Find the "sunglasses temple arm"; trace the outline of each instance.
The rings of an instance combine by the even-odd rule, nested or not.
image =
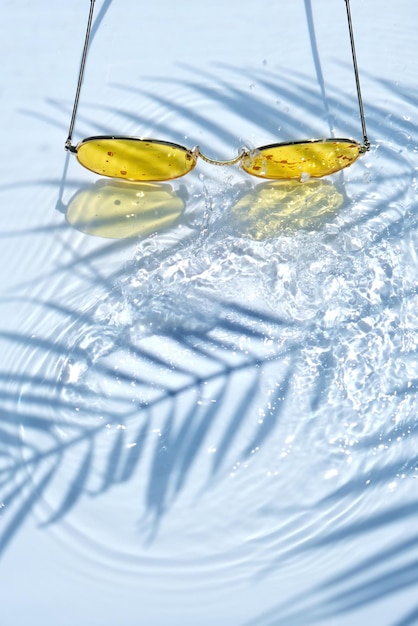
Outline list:
[[[84,43],[76,91],[72,113],[67,140],[64,147],[68,150],[75,149],[72,145],[72,138],[79,101],[84,74],[93,18],[95,0],[90,0],[90,8]],[[354,37],[349,0],[345,0],[346,5],[349,33],[356,85],[361,122],[363,135],[364,145],[366,149],[370,149],[370,144],[367,133],[360,83],[357,60],[355,48]]]
[[[354,37],[351,15],[349,0],[345,0],[347,13],[348,24],[350,39],[353,63],[357,93],[359,108],[363,136],[364,146],[366,150],[370,150],[370,144],[367,133],[363,104],[360,83],[357,60],[355,48]]]
[[[90,8],[86,32],[79,73],[71,120],[67,139],[65,143],[65,148],[70,151],[76,151],[72,143],[72,138],[75,122],[83,79],[90,38],[93,16],[95,0],[90,0]]]

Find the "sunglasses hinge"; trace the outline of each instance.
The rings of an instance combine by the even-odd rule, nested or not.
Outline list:
[[[71,140],[67,140],[64,145],[65,149],[66,150],[72,153],[76,153],[77,151],[76,147],[71,143]]]

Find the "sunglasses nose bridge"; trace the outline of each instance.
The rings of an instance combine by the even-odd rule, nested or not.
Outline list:
[[[213,165],[222,166],[226,166],[233,165],[240,161],[241,159],[249,154],[249,149],[245,147],[242,147],[239,154],[235,157],[231,159],[227,160],[223,160],[213,159],[203,154],[197,145],[192,151],[196,159],[199,155],[204,161]]]

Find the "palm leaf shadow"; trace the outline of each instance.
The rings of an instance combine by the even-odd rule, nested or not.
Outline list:
[[[172,454],[171,461],[167,462],[169,456],[165,455],[165,472],[161,469],[160,442],[156,448],[148,487],[147,506],[157,527],[157,522],[182,489],[201,449],[208,432],[216,420],[229,377],[232,373],[251,368],[258,368],[262,362],[258,357],[247,360],[235,367],[226,367],[222,359],[211,357],[217,367],[212,375],[203,377],[178,364],[175,371],[189,376],[189,380],[174,391],[170,385],[158,384],[152,386],[159,391],[153,402],[137,402],[134,408],[127,404],[128,410],[115,416],[111,411],[104,412],[102,407],[96,409],[90,406],[95,394],[85,385],[66,384],[63,380],[58,381],[58,389],[54,379],[41,376],[32,377],[26,374],[13,379],[13,386],[18,389],[24,383],[35,386],[34,393],[26,390],[19,400],[19,410],[3,417],[4,423],[11,425],[19,423],[29,430],[50,436],[50,445],[46,451],[37,451],[34,445],[26,446],[26,457],[15,462],[14,471],[38,467],[54,458],[61,465],[65,457],[82,444],[87,446],[78,469],[70,480],[61,502],[45,524],[57,522],[75,507],[83,493],[98,496],[117,484],[131,479],[141,460],[141,451],[148,435],[150,411],[163,404],[210,381],[220,381],[223,391],[216,394],[216,404],[210,405],[198,419],[195,406],[191,408],[176,439],[170,438],[170,424],[173,420],[173,415],[167,420],[162,439]],[[92,492],[87,485],[93,461],[94,440],[103,432],[105,425],[93,420],[93,426],[86,426],[94,418],[100,417],[106,423],[122,423],[140,417],[142,421],[135,439],[135,446],[126,450],[126,438],[123,429],[117,432],[104,469],[100,488]],[[4,333],[3,338],[29,350],[55,355],[65,353],[67,344],[17,333]],[[85,425],[78,425],[72,428],[72,436],[61,443],[54,434],[57,426],[66,427],[66,421],[55,417],[62,410],[77,412],[79,416],[89,418]],[[85,362],[101,376],[114,377],[115,371],[105,364],[95,363],[81,347],[74,347],[71,357]],[[254,317],[252,323],[220,321],[220,327],[239,335],[243,333],[261,340],[265,334],[251,327],[254,323]],[[150,364],[159,366],[171,371],[162,358],[132,343],[129,348],[131,354]],[[55,313],[63,314],[68,318],[72,317],[83,325],[94,324],[94,319],[85,312],[78,321],[78,311],[49,302],[46,308]],[[143,378],[134,373],[117,370],[117,380],[127,383],[144,386],[148,385],[148,378]],[[77,391],[77,397],[71,401],[56,396],[57,390],[67,387]],[[19,438],[13,433],[3,439],[8,446],[18,446]],[[0,394],[4,402],[13,400],[16,392],[3,389]],[[0,474],[8,476],[13,469],[7,466]],[[45,414],[52,407],[53,419],[45,419]],[[6,388],[9,377],[5,373],[2,378]],[[183,346],[190,350],[188,335]],[[167,492],[163,488],[162,475],[167,484]],[[233,413],[231,420],[236,424],[237,418]],[[180,335],[176,340],[181,345],[183,339]],[[226,453],[226,439],[222,446]],[[246,316],[251,320],[251,311]],[[125,400],[121,394],[120,403]],[[276,322],[272,317],[270,324]],[[113,399],[119,401],[117,394]],[[239,411],[242,416],[242,404]]]
[[[64,517],[77,503],[81,492],[85,491],[85,485],[92,469],[93,455],[93,445],[91,440],[88,445],[88,448],[80,465],[75,475],[71,480],[70,486],[61,503],[57,507],[53,514],[44,525],[55,523]]]
[[[52,466],[43,476],[35,487],[28,477],[21,478],[15,488],[10,492],[4,494],[5,506],[7,511],[11,510],[8,521],[3,527],[0,537],[0,556],[3,554],[8,545],[23,525],[35,506],[46,490],[55,475],[56,467]]]
[[[308,623],[313,624],[346,615],[403,591],[416,586],[418,563],[416,553],[418,546],[418,537],[415,533],[413,537],[394,543],[389,549],[383,544],[373,555],[358,559],[356,566],[346,566],[337,575],[333,574],[324,581],[304,590],[303,594],[294,596],[258,618],[245,623],[245,626],[283,626],[288,623],[294,626],[301,626]],[[387,528],[396,522],[402,522],[409,517],[415,517],[418,503],[413,502],[406,505],[402,505],[358,522],[347,525],[332,536],[325,538],[326,545],[331,546],[340,540],[350,541],[350,537],[364,536],[380,528]],[[415,608],[405,619],[406,624],[416,612]],[[309,549],[316,549],[313,544]],[[400,620],[399,624],[403,624],[404,620]]]

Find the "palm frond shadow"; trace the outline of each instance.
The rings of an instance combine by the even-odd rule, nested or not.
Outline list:
[[[15,404],[19,393],[18,408],[2,415],[3,445],[19,450],[22,443],[14,430],[16,423],[32,434],[33,442],[24,444],[24,454],[6,456],[4,466],[0,466],[0,483],[7,482],[11,474],[22,477],[16,488],[2,496],[8,507],[31,482],[30,475],[42,472],[44,465],[53,465],[39,485],[34,484],[35,494],[42,495],[52,477],[51,473],[64,464],[66,455],[83,445],[84,449],[78,468],[59,504],[45,523],[54,523],[69,513],[84,495],[98,496],[120,483],[130,480],[141,462],[141,451],[146,442],[153,413],[169,403],[169,414],[162,429],[162,438],[157,442],[151,463],[146,498],[147,517],[152,518],[152,536],[156,533],[158,524],[187,482],[188,475],[200,454],[208,433],[221,417],[220,408],[229,384],[229,375],[249,368],[254,374],[266,359],[254,355],[234,366],[228,365],[221,359],[210,357],[215,367],[211,374],[200,375],[195,373],[193,367],[177,365],[175,371],[187,380],[175,388],[170,382],[152,382],[149,375],[143,377],[130,371],[117,370],[92,358],[80,346],[71,349],[71,361],[78,361],[95,370],[98,376],[145,389],[151,385],[153,392],[152,400],[144,400],[139,393],[134,404],[122,394],[112,394],[112,403],[118,406],[117,412],[92,406],[97,395],[88,385],[65,382],[61,373],[59,380],[45,376],[20,375],[13,378],[13,391],[6,390],[11,379],[6,372],[0,378],[1,387],[0,396],[4,404]],[[95,440],[100,437],[109,425],[128,425],[132,420],[137,431],[132,448],[126,445],[132,434],[127,436],[123,430],[116,430],[114,442],[110,449],[99,488],[91,490],[88,484],[94,458]],[[172,434],[175,407],[184,395],[210,383],[220,385],[214,402],[200,410],[195,403],[189,410],[177,435]],[[3,338],[12,343],[26,347],[29,353],[36,351],[49,355],[61,355],[69,349],[65,342],[46,340],[18,334],[4,333]],[[174,369],[161,358],[136,345],[125,343],[124,349],[153,368],[157,366],[170,374]],[[263,341],[264,334],[239,321],[229,321],[218,326],[241,336],[243,332]],[[21,521],[36,502],[36,496],[23,501],[23,509],[16,514]],[[245,417],[241,401],[237,413],[233,410],[229,420],[235,425]],[[230,441],[231,425],[226,422],[226,435],[220,445],[225,453]],[[36,450],[37,433],[49,441],[45,450]],[[259,444],[269,433],[271,426],[253,438],[253,445]],[[194,336],[194,341],[213,347],[214,343],[206,339],[204,334]],[[65,417],[58,417],[63,411],[67,416],[77,412],[77,424],[69,424]],[[60,394],[63,388],[70,389],[75,398],[63,398]],[[51,305],[52,309],[71,315],[70,308]],[[0,543],[0,551],[4,550],[10,535],[8,531]],[[57,434],[58,427],[68,431],[64,441]],[[190,351],[191,336],[187,335],[184,345]],[[84,314],[81,318],[83,323],[95,321]],[[176,342],[182,345],[182,335],[174,335]],[[219,472],[221,462],[217,459],[215,471]],[[170,451],[161,457],[161,447]],[[72,311],[72,319],[77,319],[78,311]],[[20,391],[29,385],[34,391]],[[258,319],[248,310],[247,317]],[[251,388],[246,399],[251,401],[252,393]],[[243,459],[249,452],[244,449],[242,453]],[[275,324],[275,319],[271,318],[268,323]]]
[[[297,595],[282,603],[260,617],[245,624],[245,626],[282,626],[286,625],[299,626],[306,624],[322,623],[326,619],[342,616],[396,595],[399,592],[416,586],[418,567],[417,553],[418,545],[418,536],[415,535],[405,540],[396,541],[388,548],[384,545],[380,546],[374,555],[358,559],[356,566],[346,566],[336,575],[332,575],[322,582],[304,590],[303,595]],[[333,546],[336,541],[348,542],[354,537],[367,535],[381,528],[388,530],[393,524],[399,523],[404,524],[406,519],[416,517],[417,501],[388,510],[364,520],[347,525],[336,534],[321,541],[321,545]],[[407,617],[396,622],[394,626],[411,623],[417,609],[414,609]]]
[[[53,361],[56,367],[42,372],[0,372],[0,399],[6,408],[0,419],[0,501],[5,503],[4,524],[0,537],[0,555],[35,508],[43,501],[48,511],[42,525],[54,524],[75,513],[83,498],[101,496],[141,474],[144,515],[139,522],[145,529],[148,542],[156,541],[161,524],[184,493],[212,435],[216,433],[217,451],[200,486],[202,494],[223,479],[233,459],[246,460],[254,449],[267,446],[287,416],[287,402],[295,395],[294,376],[309,346],[321,351],[316,375],[308,392],[311,413],[323,411],[335,382],[339,341],[349,327],[369,318],[375,320],[382,308],[396,315],[397,300],[383,291],[377,304],[365,297],[348,316],[331,327],[326,323],[327,303],[313,299],[314,316],[294,318],[278,296],[270,308],[253,308],[232,297],[225,281],[215,284],[201,277],[220,259],[220,250],[229,248],[245,258],[247,248],[256,268],[250,280],[268,283],[267,271],[276,272],[281,264],[299,280],[301,263],[310,239],[279,237],[269,247],[249,247],[245,238],[232,237],[225,227],[224,215],[236,190],[230,187],[215,190],[211,197],[211,237],[197,229],[167,248],[138,246],[134,259],[105,273],[96,264],[126,244],[109,243],[92,252],[84,253],[63,242],[72,259],[46,271],[39,281],[78,274],[79,284],[105,294],[106,308],[67,305],[55,296],[42,300],[27,295],[27,306],[56,321],[49,334],[1,331],[0,337],[28,355],[34,355],[38,364]],[[408,588],[417,572],[412,560],[399,569],[390,563],[395,549],[404,554],[418,543],[416,537],[391,549],[380,549],[340,577],[306,592],[310,612],[285,604],[253,623],[258,625],[303,624],[349,610],[362,603],[373,603],[388,592],[388,577],[375,573],[373,568],[382,561],[398,580],[398,589]],[[358,191],[355,203],[364,205],[366,210],[347,217],[336,230],[314,240],[324,244],[322,250],[371,227],[374,237],[364,236],[350,260],[333,251],[337,263],[328,271],[338,279],[352,272],[362,278],[359,267],[383,243],[400,243],[404,234],[417,226],[413,211],[386,217],[387,207],[407,205],[410,199],[410,176],[415,164],[396,152],[400,170],[394,174],[380,170],[373,174],[375,183],[396,181],[397,186],[368,207],[366,190]],[[290,83],[284,74],[233,70],[248,82],[255,80],[273,93],[321,118],[324,114],[323,94],[302,74],[297,83]],[[350,524],[297,547],[297,554],[336,545],[347,537],[355,539],[413,516],[415,503]],[[253,94],[244,94],[218,80],[216,98],[227,109],[248,122],[258,110],[260,129],[277,133],[277,110]],[[367,473],[354,477],[317,503],[320,508],[357,494],[363,489]],[[351,104],[335,88],[325,110],[336,109],[353,134],[357,128]],[[225,125],[199,112],[194,118],[205,130],[231,145],[238,140]],[[410,456],[374,471],[374,485],[384,482],[407,465],[412,469],[418,458]],[[371,136],[381,136],[387,113],[380,104],[368,105]],[[291,132],[311,133],[291,111],[281,113],[279,122]],[[189,117],[191,111],[149,91],[142,94],[162,105],[169,105],[181,119]],[[84,113],[81,119],[95,131],[115,132],[97,121],[97,115]],[[260,407],[260,396],[269,418],[249,429],[249,423]],[[123,109],[110,111],[139,125],[149,121]],[[280,550],[270,553],[268,571],[280,568],[284,554]],[[62,480],[61,498],[51,502],[48,489],[58,479]],[[190,83],[188,87],[206,99],[214,96],[207,87]],[[275,277],[275,286],[283,279],[291,297],[298,284],[288,282],[284,273]],[[360,441],[366,452],[376,445],[378,434]],[[245,373],[240,395],[231,402],[231,390]],[[265,400],[265,382],[267,369],[275,392]],[[394,155],[386,144],[379,148],[383,163]],[[404,119],[392,119],[392,127],[407,131]],[[68,474],[66,462],[76,457],[76,470]],[[92,484],[92,469],[100,466],[98,483]],[[126,321],[114,321],[119,308],[126,312]],[[111,431],[111,440],[103,450],[103,436]],[[151,435],[157,421],[161,426],[158,438]],[[312,282],[323,280],[324,273],[310,276]],[[206,72],[206,77],[215,84],[217,74]],[[368,582],[364,588],[358,584],[360,573]],[[156,129],[173,133],[163,122]],[[53,109],[62,111],[61,103],[50,102]],[[405,384],[405,392],[415,396],[415,390]],[[26,431],[23,441],[17,429],[20,425]],[[410,438],[417,435],[411,418]],[[118,355],[130,356],[127,366]],[[25,293],[29,285],[21,283],[18,288]],[[385,85],[388,91],[400,91],[393,85]],[[406,136],[402,149],[410,144]]]

